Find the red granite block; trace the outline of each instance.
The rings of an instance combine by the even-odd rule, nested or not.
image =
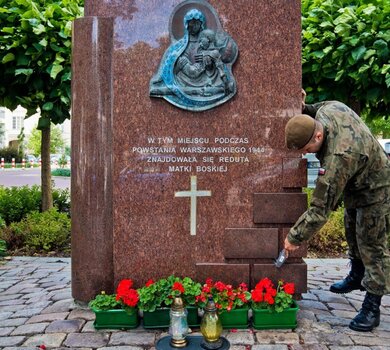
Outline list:
[[[292,263],[294,264],[285,263],[282,267],[278,268],[272,263],[268,264],[254,264],[251,275],[251,286],[252,288],[257,284],[260,279],[267,277],[272,280],[275,284],[281,279],[287,282],[291,282],[295,283],[296,290],[294,291],[299,294],[307,292],[307,267],[306,263],[302,262],[303,263]]]
[[[278,254],[278,228],[227,228],[225,232],[223,243],[223,250],[225,258],[276,258]]]
[[[283,158],[282,165],[282,184],[283,188],[296,188],[307,187],[307,160],[300,158]]]
[[[250,264],[238,264],[216,263],[196,263],[196,279],[202,283],[208,278],[211,278],[215,281],[220,280],[226,283],[234,284],[236,285],[242,282],[249,284],[250,280]]]
[[[299,217],[307,208],[307,195],[304,193],[255,193],[254,196],[253,212],[254,216],[254,222],[258,224],[288,224],[295,223]]]
[[[290,253],[289,257],[293,258],[298,257],[306,257],[307,255],[307,244],[306,242],[302,244],[299,249],[295,251]],[[289,231],[289,228],[283,228],[279,238],[279,250],[283,249],[284,245],[284,241]]]

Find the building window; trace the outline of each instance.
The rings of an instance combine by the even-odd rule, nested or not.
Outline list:
[[[13,116],[12,119],[12,129],[15,130],[20,130],[23,126],[23,116]]]

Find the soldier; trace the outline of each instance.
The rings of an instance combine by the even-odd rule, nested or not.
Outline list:
[[[366,291],[365,299],[359,312],[350,323],[349,328],[358,331],[370,331],[380,323],[380,307],[382,295],[390,293],[390,254],[389,250],[390,218],[390,162],[381,146],[357,114],[341,102],[330,101],[311,105],[304,105],[303,114],[294,117],[288,121],[285,131],[285,139],[287,148],[301,151],[303,154],[316,153],[321,165],[310,207],[298,220],[289,232],[284,244],[286,251],[294,251],[302,242],[307,240],[326,223],[329,214],[337,205],[339,198],[343,195],[345,210],[344,222],[351,263],[351,270],[345,279],[331,286],[330,290],[335,293],[346,293],[356,290]]]

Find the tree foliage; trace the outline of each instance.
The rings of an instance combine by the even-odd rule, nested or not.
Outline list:
[[[390,0],[302,0],[302,61],[303,85],[308,94],[308,102],[336,99],[344,102],[370,118],[380,118],[389,115],[390,101]]]
[[[62,133],[59,127],[55,126],[51,127],[50,149],[50,153],[54,154],[60,152],[65,146],[65,142],[62,136]],[[41,149],[41,132],[35,128],[32,132],[27,142],[27,148],[31,151],[33,155],[37,156],[40,155]]]
[[[13,110],[19,105],[27,109],[27,116],[34,115],[39,107],[41,116],[38,126],[41,129],[50,127],[50,121],[56,124],[61,123],[70,116],[70,102],[71,94],[70,90],[71,68],[71,24],[74,19],[82,14],[82,0],[0,0],[0,105]]]

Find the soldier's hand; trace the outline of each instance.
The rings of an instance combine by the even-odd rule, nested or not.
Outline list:
[[[292,244],[288,241],[287,236],[284,242],[284,249],[288,251],[289,252],[291,252],[296,250],[300,247],[297,245]]]

